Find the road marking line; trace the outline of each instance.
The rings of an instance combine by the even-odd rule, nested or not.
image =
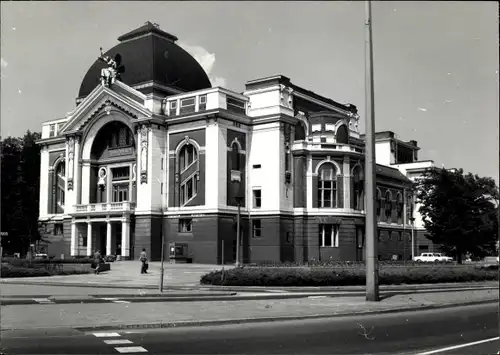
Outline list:
[[[325,298],[328,296],[321,295],[319,296],[310,296],[307,298],[312,299],[320,299]]]
[[[118,300],[118,298],[110,298],[100,297],[102,298],[98,298],[100,299],[108,301],[111,301]]]
[[[34,301],[40,303],[47,303],[52,304],[55,303],[51,300],[47,298],[33,298]]]
[[[491,338],[478,341],[449,347],[435,350],[421,353],[416,354],[418,355],[429,355],[458,349],[462,348],[476,345],[498,340],[500,339],[500,337],[494,337],[496,338]]]
[[[115,303],[132,303],[129,301],[121,300],[118,300],[114,301],[111,302]]]
[[[129,340],[125,339],[114,339],[110,340],[104,340],[104,344],[105,343],[109,345],[129,344],[133,344],[133,342]]]
[[[115,347],[114,349],[121,353],[129,353],[144,352],[148,352],[145,348],[138,346],[134,347]]]
[[[121,335],[115,332],[107,333],[102,332],[104,333],[92,333],[94,336],[99,337],[118,337]]]

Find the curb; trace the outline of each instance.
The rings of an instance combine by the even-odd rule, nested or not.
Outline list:
[[[192,290],[228,292],[266,292],[266,290],[276,290],[292,292],[365,292],[365,286],[331,286],[309,287],[251,286],[226,286],[200,285],[195,286],[181,285],[168,285],[168,282],[163,289],[180,290]],[[472,288],[499,288],[498,284],[478,282],[470,283],[452,283],[430,284],[400,285],[380,285],[379,288],[382,291],[431,290],[441,290],[449,288],[459,288],[463,289]],[[92,283],[82,284],[77,284],[66,282],[51,282],[31,280],[27,281],[21,280],[11,280],[1,279],[0,284],[31,285],[51,286],[104,288],[117,289],[157,289],[158,285],[130,285],[96,284]]]
[[[84,332],[111,330],[134,329],[149,329],[172,328],[199,326],[216,326],[236,324],[245,324],[271,322],[277,322],[320,319],[336,318],[354,316],[366,316],[371,315],[421,311],[435,309],[442,309],[493,303],[497,303],[499,300],[490,300],[474,301],[459,304],[437,305],[431,305],[412,308],[402,308],[374,311],[363,311],[351,313],[337,314],[330,315],[326,314],[322,314],[298,316],[270,317],[250,318],[218,320],[182,321],[177,322],[133,324],[110,325],[91,327],[71,327],[74,329]]]

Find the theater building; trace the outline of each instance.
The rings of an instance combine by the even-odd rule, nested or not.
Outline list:
[[[125,70],[114,81],[115,67],[102,61],[93,63],[82,81],[74,110],[64,117],[43,123],[41,146],[40,220],[49,255],[86,256],[98,249],[105,255],[117,255],[124,259],[137,259],[143,247],[153,260],[159,260],[163,236],[167,246],[176,245],[179,258],[188,258],[197,263],[234,262],[236,255],[236,223],[239,200],[241,208],[241,255],[245,263],[267,261],[364,260],[364,235],[364,140],[358,129],[359,116],[355,105],[342,104],[301,87],[282,75],[248,81],[243,94],[212,86],[206,74],[196,60],[174,42],[178,39],[150,22],[118,38],[119,43],[104,54],[109,60],[119,53]],[[376,138],[377,172],[377,207],[380,259],[409,259],[411,255],[411,220],[408,215],[416,215],[407,189],[414,174],[420,174],[430,162],[417,162],[418,142],[400,140],[391,132],[380,132]]]

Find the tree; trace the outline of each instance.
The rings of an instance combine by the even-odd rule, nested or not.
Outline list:
[[[17,138],[9,137],[1,141],[1,200],[2,236],[2,247],[9,252],[25,252],[30,244],[40,239],[40,235],[38,231],[39,199],[40,171],[40,148],[34,142],[40,138],[40,134],[27,131],[23,138]]]
[[[457,263],[462,263],[462,257],[466,252],[479,257],[495,253],[498,236],[498,202],[499,192],[494,180],[488,177],[481,177],[469,173],[465,175],[462,169],[452,171],[444,169],[433,168],[426,171],[421,179],[416,184],[416,198],[421,204],[420,211],[427,232],[426,237],[435,243],[440,244],[443,251],[457,258]]]

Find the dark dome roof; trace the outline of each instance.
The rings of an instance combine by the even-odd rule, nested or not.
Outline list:
[[[121,81],[130,86],[152,81],[156,83],[182,91],[193,91],[212,87],[209,78],[198,62],[188,53],[176,44],[177,37],[163,31],[156,25],[148,21],[145,25],[119,37],[120,43],[104,54],[113,58],[118,52],[121,56],[125,71],[121,76]],[[101,69],[105,68],[106,64],[97,59],[86,74],[81,84],[78,97],[80,98],[88,95],[100,82]]]

